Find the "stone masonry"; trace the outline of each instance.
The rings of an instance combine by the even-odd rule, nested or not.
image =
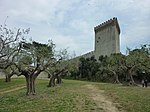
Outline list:
[[[118,23],[117,18],[112,18],[114,19],[111,19],[99,25],[94,28],[95,34],[95,48],[94,53],[96,54],[94,54],[96,59],[98,59],[100,55],[105,55],[103,56],[107,55],[108,56],[112,54],[113,53],[119,53],[120,51],[120,28]]]

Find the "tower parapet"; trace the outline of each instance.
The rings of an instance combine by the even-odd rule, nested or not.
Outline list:
[[[112,18],[106,21],[95,27],[94,28],[95,33],[96,32],[105,28],[111,25],[116,25],[119,35],[120,33],[120,29],[117,18],[115,17]]]

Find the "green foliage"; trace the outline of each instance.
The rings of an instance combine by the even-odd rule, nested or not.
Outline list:
[[[134,79],[135,77],[137,81],[141,81],[141,79],[145,78],[149,80],[150,80],[150,45],[144,45],[139,48],[131,50],[132,49],[128,49],[128,55],[124,55],[120,53],[115,54],[111,54],[108,58],[108,56],[100,56],[98,61],[95,61],[94,57],[88,58],[86,59],[82,57],[79,60],[80,64],[79,62],[78,68],[79,72],[78,71],[72,72],[73,74],[71,75],[77,75],[74,73],[79,73],[80,79],[85,79],[95,81],[114,82],[118,83],[123,82],[127,82],[131,80],[134,84],[135,83]]]
[[[78,60],[80,60],[79,68],[79,72],[81,76],[79,77],[83,78],[87,78],[89,80],[96,80],[96,76],[95,78],[96,72],[97,72],[99,68],[99,64],[98,63],[95,59],[94,57],[88,58],[86,59],[82,57]]]
[[[22,66],[27,66],[31,65],[35,67],[39,66],[39,63],[42,67],[43,66],[47,64],[51,62],[49,61],[52,60],[54,56],[54,45],[52,41],[50,41],[46,44],[43,44],[38,42],[32,41],[34,42],[24,42],[22,46],[23,46],[21,50],[21,51],[17,57],[17,64],[19,61],[19,65]]]
[[[20,64],[29,65],[30,65],[34,62],[32,62],[32,58],[29,56],[26,55],[22,57],[19,61]]]
[[[30,55],[34,55],[34,57],[36,57],[40,59],[52,57],[54,52],[53,50],[53,46],[54,48],[52,41],[51,43],[49,42],[48,44],[44,44],[37,42],[34,41],[30,43],[24,43],[23,45],[24,51],[25,49],[28,54],[30,53]]]

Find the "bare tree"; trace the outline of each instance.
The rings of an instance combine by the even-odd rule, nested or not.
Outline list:
[[[15,29],[15,27],[13,30],[7,27],[7,26],[4,22],[4,25],[0,25],[0,69],[7,69],[8,67],[13,68],[11,67],[10,67],[15,60],[15,56],[20,52],[21,46],[21,42],[25,41],[24,40],[24,36],[25,38],[26,34],[28,34],[30,29],[23,30],[19,29]],[[10,81],[11,76],[15,73],[14,72],[13,70],[10,70],[10,73],[6,74],[6,82]]]

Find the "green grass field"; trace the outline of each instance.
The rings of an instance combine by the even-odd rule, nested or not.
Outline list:
[[[125,86],[114,84],[97,84],[97,86],[98,86],[100,90],[101,89],[105,90],[106,95],[114,101],[112,102],[115,102],[121,104],[121,108],[122,106],[124,110],[127,110],[127,112],[150,112],[150,88],[135,87],[129,86],[131,87]],[[120,108],[119,106],[118,108]]]
[[[25,84],[25,79],[12,79],[12,82],[6,83],[5,84],[4,80],[0,79],[0,112],[53,112],[103,112],[103,109],[98,107],[94,100],[90,97],[91,91],[84,86],[90,84],[101,90],[104,90],[104,94],[107,98],[112,100],[120,110],[125,110],[128,112],[149,112],[150,110],[150,89],[148,88],[132,87],[128,87],[120,85],[103,83],[98,83],[82,81],[68,80],[64,80],[62,84],[54,88],[47,88],[46,85],[48,84],[48,80],[37,80],[36,85],[36,95],[31,97],[32,96],[27,96],[25,95],[26,89],[27,88],[25,88],[11,92],[3,93],[3,92],[20,87],[24,86]]]

